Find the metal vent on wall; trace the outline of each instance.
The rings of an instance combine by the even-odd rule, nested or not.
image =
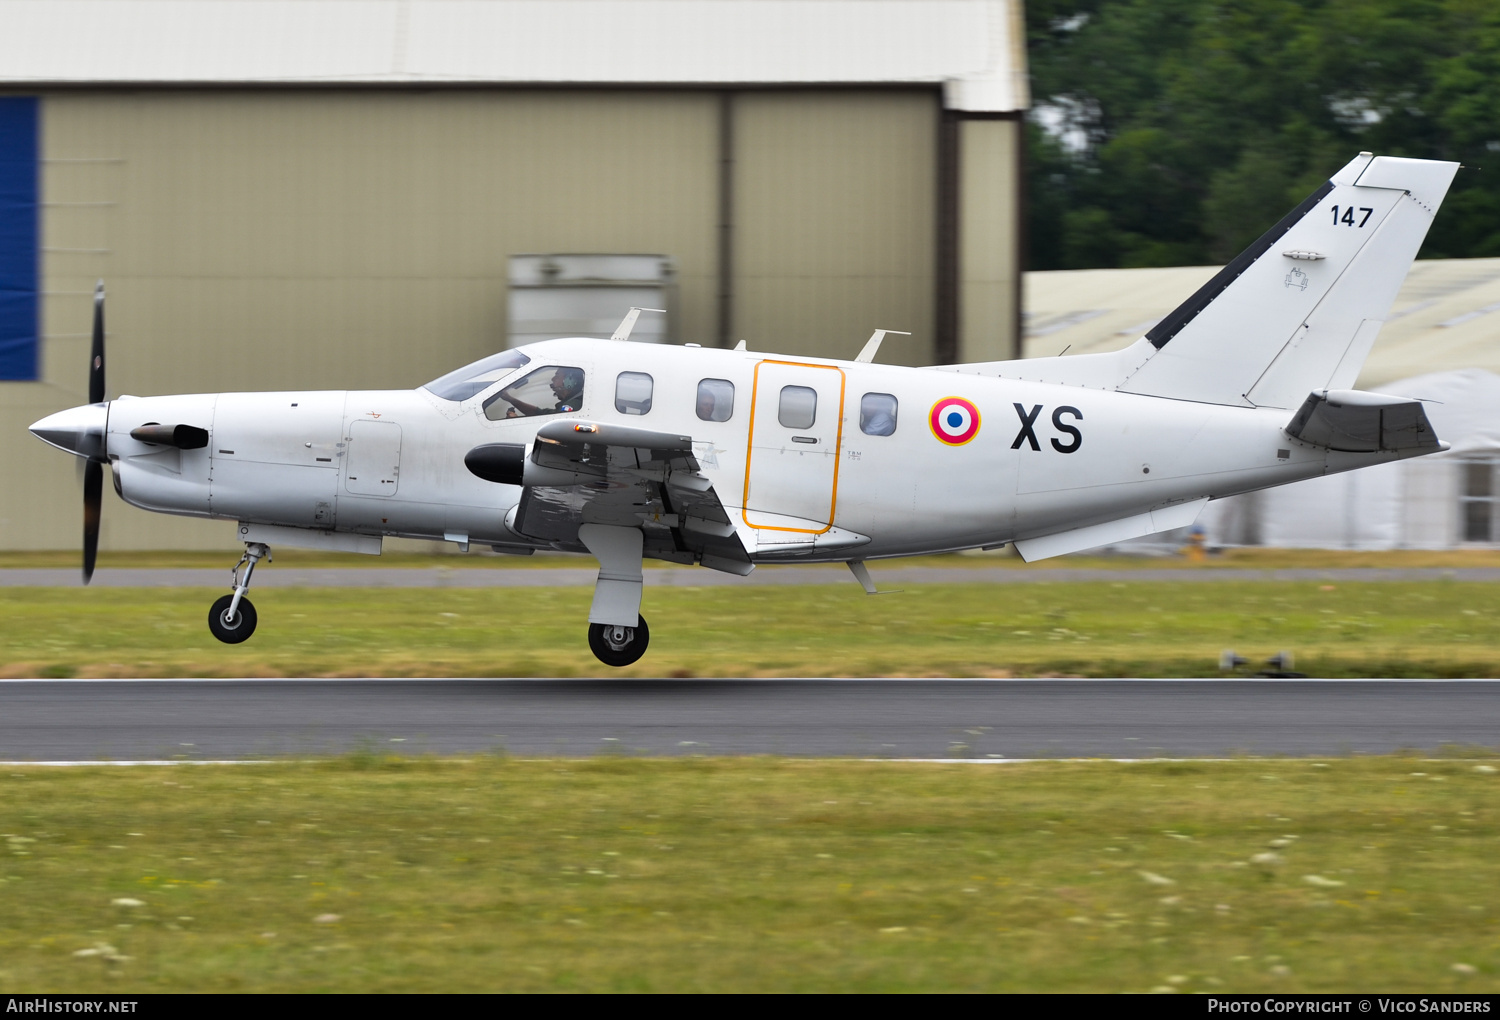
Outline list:
[[[556,337],[577,336],[609,337],[630,307],[665,308],[668,314],[642,315],[631,335],[632,342],[675,342],[677,295],[675,259],[660,254],[518,254],[509,258],[509,343],[511,347]]]

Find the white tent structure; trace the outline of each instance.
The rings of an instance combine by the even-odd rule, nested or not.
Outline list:
[[[1379,391],[1422,399],[1438,437],[1453,446],[1449,452],[1306,481],[1210,503],[1200,520],[1209,545],[1261,545],[1298,548],[1383,549],[1443,549],[1500,543],[1500,375],[1473,368],[1433,373],[1380,385]]]
[[[1382,390],[1396,381],[1445,369],[1476,367],[1500,371],[1500,258],[1417,260],[1413,265],[1357,381],[1358,390]],[[1219,271],[1219,266],[1042,271],[1025,274],[1025,358],[1084,354],[1115,350],[1129,345]]]

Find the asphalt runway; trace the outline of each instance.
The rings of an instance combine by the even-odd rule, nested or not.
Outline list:
[[[1440,749],[1447,745],[1500,747],[1500,681],[1004,680],[358,680],[0,681],[0,761],[219,760],[340,752],[362,746],[408,753],[457,754],[501,750],[517,755],[694,754],[996,759],[1048,757],[1213,757],[1237,754],[1308,756]]]
[[[869,563],[873,579],[884,589],[903,584],[1018,584],[1100,582],[1316,582],[1500,581],[1500,568],[1291,568],[1262,570],[1238,568],[1164,568],[1096,569],[979,567],[902,567],[895,561]],[[322,587],[425,588],[516,588],[593,586],[598,567],[442,568],[279,568],[262,565],[253,574],[253,588]],[[745,578],[696,567],[646,568],[646,587],[687,587],[747,585],[854,584],[849,570],[837,564],[821,566],[775,565],[760,567]],[[230,572],[227,565],[224,569],[189,568],[141,569],[98,569],[92,580],[93,587],[228,587]],[[0,568],[0,587],[82,587],[80,570],[48,568]]]

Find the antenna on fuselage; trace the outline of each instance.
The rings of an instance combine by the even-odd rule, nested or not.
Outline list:
[[[624,341],[629,339],[641,312],[647,311],[665,314],[665,309],[644,308],[632,306],[627,313],[611,337],[611,341]]]
[[[869,595],[900,593],[900,589],[877,590],[863,559],[846,561],[849,568],[868,596]]]
[[[887,334],[906,335],[913,335],[908,331],[904,331],[881,329],[876,329],[854,360],[859,363],[872,363],[883,340]]]

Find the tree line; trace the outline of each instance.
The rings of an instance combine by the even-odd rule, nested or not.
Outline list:
[[[1358,152],[1453,160],[1465,163],[1420,255],[1425,258],[1500,256],[1500,1],[1485,0],[1026,0],[1033,108],[1026,127],[1029,269],[1216,264],[1231,258]]]

